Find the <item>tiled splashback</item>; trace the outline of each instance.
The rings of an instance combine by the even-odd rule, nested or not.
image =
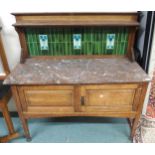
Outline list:
[[[72,28],[66,27],[60,28],[62,27],[56,28],[49,28],[43,27],[45,28],[26,28],[26,31],[25,29],[27,43],[30,56],[35,56],[46,55],[57,56],[62,55],[60,56],[67,55],[98,55],[111,54],[122,55],[126,54],[127,50],[128,40],[128,28],[122,27],[90,27]]]

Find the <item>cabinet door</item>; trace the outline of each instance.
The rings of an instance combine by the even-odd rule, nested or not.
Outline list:
[[[124,85],[119,84],[121,85],[115,84],[117,85],[99,85],[83,86],[81,87],[82,105],[82,111],[90,112],[101,111],[109,111],[128,112],[132,110],[132,106],[134,99],[135,92],[137,87],[139,87],[135,84]]]
[[[70,112],[74,110],[74,108],[73,104],[74,100],[73,98],[74,94],[73,87],[71,86],[23,86],[19,88],[20,97],[21,101],[24,111],[33,112],[45,112],[43,113],[50,112]]]

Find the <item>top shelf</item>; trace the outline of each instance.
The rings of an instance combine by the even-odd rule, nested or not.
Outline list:
[[[12,25],[14,25],[16,27],[34,27],[53,26],[131,26],[129,27],[133,26],[135,27],[139,26],[139,23],[137,21],[137,15],[139,15],[135,12],[131,13],[132,12],[128,13],[127,12],[125,13],[12,13],[16,18],[16,23]]]

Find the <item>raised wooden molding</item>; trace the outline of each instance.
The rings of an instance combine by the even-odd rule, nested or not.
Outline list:
[[[16,23],[12,25],[16,26],[14,27],[33,26],[110,26],[138,26],[139,24],[137,21],[137,13],[135,12],[131,13],[106,13],[100,12],[102,13],[96,13],[88,12],[86,13],[12,13],[16,18]]]

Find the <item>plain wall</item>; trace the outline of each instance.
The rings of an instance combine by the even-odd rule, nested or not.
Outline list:
[[[114,4],[112,6],[110,2],[108,3],[101,3],[104,1],[100,0],[93,0],[88,2],[88,1],[80,0],[76,1],[74,0],[43,0],[6,0],[0,3],[0,24],[3,28],[1,33],[6,54],[10,69],[12,70],[19,62],[21,51],[21,49],[18,36],[12,24],[15,23],[15,19],[13,15],[10,14],[13,12],[109,12],[117,12],[115,11],[122,12],[120,11],[125,12],[125,11],[129,12],[129,10],[134,11],[136,10],[134,10],[128,9],[124,7],[122,7],[123,3],[122,1],[122,5],[118,5],[117,1],[112,3]],[[9,107],[10,111],[15,111],[16,109],[13,102],[12,98],[9,103]],[[0,64],[0,73],[3,72],[2,67]],[[133,4],[133,9],[134,9],[134,6],[137,6]]]

